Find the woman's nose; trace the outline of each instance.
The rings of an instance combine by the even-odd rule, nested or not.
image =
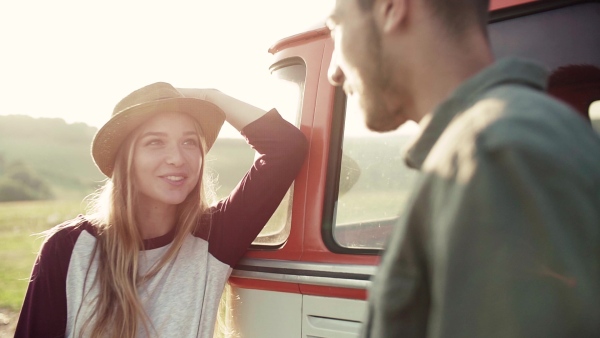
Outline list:
[[[170,165],[179,166],[183,164],[184,160],[183,155],[181,149],[177,146],[172,146],[168,151],[167,155],[166,156],[166,163]]]

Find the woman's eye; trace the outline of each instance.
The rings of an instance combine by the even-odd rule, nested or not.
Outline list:
[[[195,139],[188,139],[186,140],[185,140],[183,144],[186,145],[198,146],[198,141]]]
[[[157,145],[161,145],[162,143],[163,142],[159,139],[150,139],[152,140],[148,140],[146,143],[147,146]]]

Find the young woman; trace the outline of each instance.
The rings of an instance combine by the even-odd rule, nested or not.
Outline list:
[[[15,337],[212,337],[221,293],[232,269],[274,212],[297,174],[305,158],[307,146],[306,138],[297,128],[283,120],[275,110],[266,112],[215,90],[177,89],[166,83],[155,83],[133,92],[117,104],[110,120],[97,132],[92,145],[92,156],[97,166],[108,178],[93,211],[52,229],[41,249],[34,267],[16,331]],[[242,180],[228,197],[209,207],[205,198],[204,158],[216,139],[224,119],[240,131],[259,155]]]

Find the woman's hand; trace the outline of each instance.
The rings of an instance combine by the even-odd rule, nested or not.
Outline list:
[[[266,111],[230,96],[216,89],[177,88],[178,91],[186,97],[194,98],[204,100],[212,103],[216,105],[224,111],[226,115],[226,120],[239,131],[240,131],[247,125],[264,115]]]
[[[220,92],[216,89],[210,88],[176,88],[180,93],[186,97],[199,99],[207,101],[212,102],[210,99],[210,96],[213,96],[216,92]]]

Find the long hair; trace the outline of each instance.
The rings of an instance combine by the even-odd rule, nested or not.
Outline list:
[[[132,177],[135,145],[139,134],[135,132],[122,145],[117,155],[112,176],[90,202],[90,220],[97,232],[97,240],[91,259],[98,258],[98,268],[94,282],[98,288],[98,295],[94,300],[94,309],[90,318],[75,318],[84,321],[80,333],[80,337],[88,329],[90,337],[135,337],[142,326],[146,335],[151,335],[153,328],[138,296],[138,287],[151,278],[177,255],[187,235],[195,231],[203,214],[207,212],[208,204],[206,199],[204,174],[206,146],[200,127],[196,125],[202,158],[198,183],[182,203],[178,207],[175,235],[172,243],[161,259],[142,276],[138,272],[140,251],[145,248],[135,215],[138,193]]]

